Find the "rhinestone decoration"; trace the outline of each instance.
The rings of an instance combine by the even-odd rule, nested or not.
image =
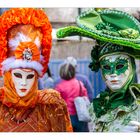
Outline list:
[[[30,48],[26,48],[23,52],[23,59],[27,61],[31,61],[32,59],[32,52]]]

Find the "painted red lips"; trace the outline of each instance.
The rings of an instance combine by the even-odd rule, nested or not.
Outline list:
[[[23,92],[26,92],[27,89],[19,89]]]
[[[117,83],[119,81],[117,80],[112,80],[111,83]]]

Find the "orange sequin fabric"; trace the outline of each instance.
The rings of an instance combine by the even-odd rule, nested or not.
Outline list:
[[[38,101],[34,107],[28,107],[30,108],[22,107],[9,107],[5,105],[0,102],[0,132],[72,132],[72,128],[69,115],[67,109],[66,105],[63,99],[61,98],[59,93],[54,90],[50,89],[46,90],[38,91]],[[3,90],[1,87],[0,92],[0,96],[1,102],[5,93],[2,94]]]

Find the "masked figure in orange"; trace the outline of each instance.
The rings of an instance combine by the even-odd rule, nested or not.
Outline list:
[[[58,92],[52,89],[38,90],[38,78],[43,76],[43,75],[47,69],[47,65],[49,60],[50,55],[52,38],[51,37],[51,32],[52,30],[51,25],[46,15],[43,11],[39,9],[25,8],[15,8],[7,11],[1,15],[0,20],[0,59],[1,73],[4,79],[4,86],[0,90],[0,132],[65,132],[72,131],[72,129],[70,120],[66,105],[64,101]]]

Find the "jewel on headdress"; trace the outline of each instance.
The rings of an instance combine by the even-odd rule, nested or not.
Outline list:
[[[32,54],[33,56],[31,49],[30,48],[26,48],[23,52],[23,59],[27,61],[31,61],[32,59]]]

